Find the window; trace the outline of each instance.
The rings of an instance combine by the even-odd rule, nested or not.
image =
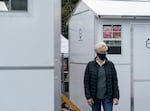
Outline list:
[[[121,54],[121,27],[122,29],[121,25],[103,25],[103,39],[106,44],[107,44],[108,48],[108,54]]]
[[[114,40],[116,41],[109,40],[105,40],[103,41],[107,44],[108,48],[108,54],[121,54],[121,41]]]
[[[0,11],[27,11],[27,6],[28,8],[27,4],[27,0],[0,0]]]

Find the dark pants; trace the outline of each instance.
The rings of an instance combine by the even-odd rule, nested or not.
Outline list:
[[[102,104],[104,111],[112,111],[113,107],[113,105],[112,101],[111,101],[107,98],[103,99],[97,99],[95,100],[93,105],[92,106],[92,111],[101,111],[101,104]]]

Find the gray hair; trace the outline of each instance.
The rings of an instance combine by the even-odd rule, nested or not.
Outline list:
[[[95,51],[98,51],[100,48],[105,47],[107,52],[108,48],[108,47],[105,42],[99,42],[97,43],[96,43],[95,47]]]

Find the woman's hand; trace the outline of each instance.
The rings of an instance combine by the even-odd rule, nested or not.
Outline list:
[[[113,99],[113,104],[116,105],[120,104],[119,103],[119,100],[116,98]]]
[[[88,105],[91,106],[92,106],[94,102],[95,101],[91,98],[87,100]]]

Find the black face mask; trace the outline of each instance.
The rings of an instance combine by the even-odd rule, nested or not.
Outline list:
[[[98,53],[97,52],[97,56],[102,60],[106,59],[106,54]]]

